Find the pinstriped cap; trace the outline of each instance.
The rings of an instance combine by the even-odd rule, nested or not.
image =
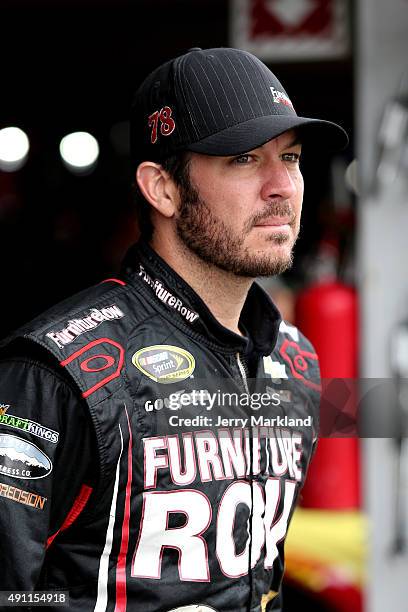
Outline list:
[[[349,141],[346,132],[338,125],[328,121],[298,116],[283,86],[269,68],[253,55],[245,51],[231,48],[219,48],[202,50],[197,48],[160,66],[148,76],[137,91],[131,113],[131,154],[136,163],[146,160],[160,161],[178,151],[188,150],[205,154],[226,156],[244,153],[258,147],[288,130],[298,128],[302,140],[310,136],[313,141],[334,150],[343,149]]]

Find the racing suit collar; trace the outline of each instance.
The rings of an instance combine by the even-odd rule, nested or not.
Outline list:
[[[130,283],[142,280],[150,289],[150,293],[161,310],[174,320],[175,317],[192,331],[211,340],[214,344],[233,351],[245,352],[248,345],[248,339],[231,331],[219,323],[199,296],[145,241],[141,240],[129,249],[123,263],[123,271],[126,275]],[[247,331],[251,337],[255,351],[262,355],[269,355],[274,349],[277,339],[281,317],[280,313],[267,294],[255,281],[249,291],[240,316],[240,326]]]

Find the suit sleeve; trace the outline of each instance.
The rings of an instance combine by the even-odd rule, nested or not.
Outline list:
[[[11,357],[0,360],[0,568],[0,589],[35,590],[46,558],[47,542],[61,527],[83,484],[92,481],[94,468],[90,457],[94,456],[92,428],[86,405],[76,390],[61,376],[49,366],[28,358]]]

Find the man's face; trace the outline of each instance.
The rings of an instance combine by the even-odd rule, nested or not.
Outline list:
[[[177,233],[181,241],[202,260],[239,276],[252,277],[280,274],[292,264],[292,249],[299,233],[303,191],[303,178],[299,168],[300,144],[296,143],[296,133],[292,130],[245,154],[231,157],[210,156],[192,153],[189,165],[190,186],[180,186],[180,206],[176,222]]]

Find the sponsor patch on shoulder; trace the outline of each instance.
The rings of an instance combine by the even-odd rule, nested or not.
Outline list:
[[[9,434],[0,434],[0,473],[13,478],[33,480],[43,478],[50,474],[53,466],[48,456],[43,452],[34,444],[16,436]]]
[[[191,353],[182,348],[170,345],[153,345],[139,350],[132,356],[132,364],[144,374],[156,382],[164,384],[169,384],[181,381],[186,379],[194,372],[195,366],[195,359]]]
[[[67,345],[71,343],[79,336],[88,331],[96,328],[102,323],[106,321],[117,320],[122,318],[126,315],[122,311],[116,304],[113,304],[100,309],[91,308],[86,316],[76,319],[71,319],[63,329],[48,332],[46,336],[56,344],[61,350]]]

